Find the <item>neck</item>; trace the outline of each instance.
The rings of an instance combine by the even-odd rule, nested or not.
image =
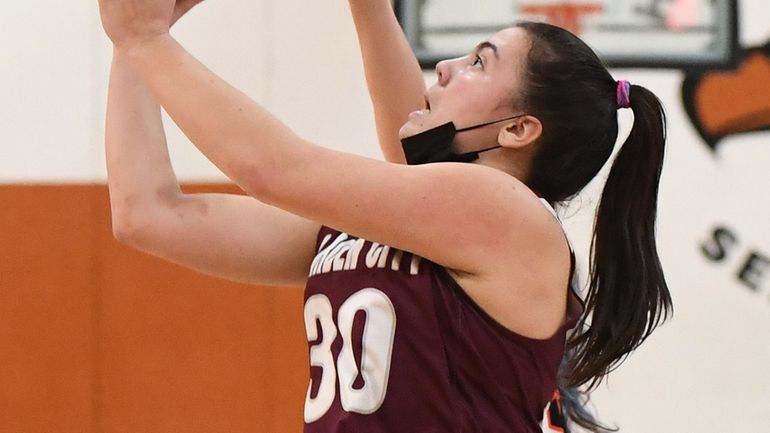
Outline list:
[[[475,163],[490,167],[506,173],[516,178],[522,182],[527,183],[529,177],[532,158],[531,152],[526,152],[525,149],[512,149],[503,147],[485,152],[479,155],[479,159]]]

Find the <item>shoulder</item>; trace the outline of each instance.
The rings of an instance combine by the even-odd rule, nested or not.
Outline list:
[[[479,238],[479,243],[472,251],[476,254],[483,255],[485,265],[476,269],[463,269],[469,273],[487,274],[497,272],[499,266],[526,257],[520,254],[522,251],[567,245],[561,225],[552,208],[523,182],[515,177],[493,168],[470,164],[466,164],[468,168],[457,173],[463,177],[460,181],[473,185],[476,197],[467,204],[479,206],[474,213],[477,224],[490,229],[490,237]],[[466,228],[469,221],[465,221]]]
[[[486,264],[477,274],[449,271],[466,293],[489,315],[511,331],[526,337],[541,339],[550,337],[563,325],[566,313],[571,264],[570,248],[561,224],[549,206],[516,179],[520,193],[515,194],[516,209],[510,216],[512,220],[506,231],[499,236],[499,242]]]

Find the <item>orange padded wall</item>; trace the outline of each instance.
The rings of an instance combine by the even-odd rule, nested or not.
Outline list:
[[[307,382],[306,346],[302,321],[302,290],[247,286],[207,277],[134,251],[117,243],[112,237],[107,189],[102,185],[66,186],[0,185],[0,403],[0,432],[27,433],[171,433],[254,432],[299,433],[302,428],[302,405]],[[185,189],[236,192],[228,185],[195,185]]]

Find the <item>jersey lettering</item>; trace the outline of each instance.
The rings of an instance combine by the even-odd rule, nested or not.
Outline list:
[[[308,341],[316,341],[318,338],[316,322],[320,323],[322,332],[322,341],[310,349],[310,366],[321,367],[322,371],[318,393],[315,397],[311,398],[312,379],[307,391],[306,402],[304,410],[304,418],[307,423],[312,422],[318,419],[326,413],[334,401],[336,373],[334,361],[331,350],[331,346],[337,335],[337,330],[332,319],[332,307],[328,298],[323,295],[314,295],[307,300],[304,310],[306,332]]]
[[[312,378],[306,397],[304,422],[310,423],[319,419],[328,411],[334,400],[336,388],[336,379],[339,379],[340,401],[344,410],[353,413],[370,414],[376,412],[383,404],[387,390],[393,345],[395,337],[396,319],[395,310],[391,301],[383,292],[375,288],[365,288],[351,295],[339,308],[336,328],[332,316],[332,310],[330,300],[323,294],[315,294],[306,301],[304,314],[308,341],[313,342],[318,339],[316,323],[320,323],[323,334],[319,343],[311,347],[310,353],[311,365],[322,369],[319,390],[315,397],[311,397]],[[353,323],[357,312],[363,312],[366,316],[361,344],[362,350],[360,362],[355,359],[353,337]],[[338,328],[342,341],[342,347],[335,365],[331,347],[338,334]],[[354,382],[359,375],[363,378],[364,386],[358,389],[354,388]]]
[[[358,238],[352,238],[345,233],[341,233],[332,240],[332,235],[326,235],[320,244],[318,252],[310,265],[309,277],[334,272],[356,270],[359,265],[359,259],[362,254],[364,259],[361,265],[369,269],[387,269],[397,271],[401,269],[404,252],[394,248],[374,242],[370,245],[367,251],[363,252],[366,240]],[[412,255],[408,272],[412,275],[418,275],[421,260],[420,256]]]

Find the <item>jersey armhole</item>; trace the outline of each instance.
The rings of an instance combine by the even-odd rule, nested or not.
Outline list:
[[[576,257],[569,238],[555,209],[548,201],[540,197],[541,204],[548,210],[559,225],[569,250],[570,258],[570,269],[568,279],[568,287],[567,316],[565,324],[566,329],[572,329],[577,325],[585,311],[585,302],[579,295],[576,290],[578,284],[576,270]]]

